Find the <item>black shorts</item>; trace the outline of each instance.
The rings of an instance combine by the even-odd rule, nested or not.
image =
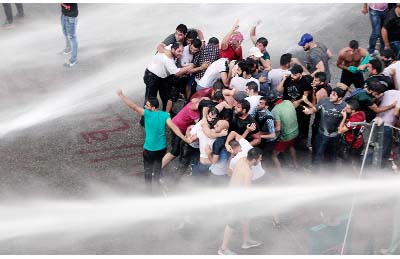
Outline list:
[[[362,73],[361,72],[357,72],[356,74],[350,72],[346,70],[342,70],[342,72],[340,82],[345,84],[350,87],[352,83],[353,85],[354,83],[355,88],[363,88],[364,86],[364,78]]]

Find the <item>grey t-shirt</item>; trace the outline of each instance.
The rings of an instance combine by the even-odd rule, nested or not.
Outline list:
[[[316,70],[316,66],[322,59],[323,65],[324,63],[325,72],[327,75],[327,82],[330,82],[331,78],[331,74],[329,68],[327,51],[327,47],[324,44],[317,42],[317,46],[309,50],[308,57],[306,62],[307,68],[311,74],[312,73]]]
[[[161,43],[163,43],[167,46],[171,44],[174,44],[176,42],[175,35],[173,32],[172,34],[171,34],[165,38],[163,42]]]
[[[319,127],[319,131],[326,136],[333,137],[338,135],[337,129],[340,124],[342,117],[341,111],[345,108],[346,104],[343,100],[340,104],[335,104],[329,101],[329,97],[325,97],[317,103],[317,108],[321,116]]]

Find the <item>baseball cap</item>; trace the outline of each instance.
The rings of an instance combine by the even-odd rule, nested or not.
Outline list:
[[[294,74],[303,73],[303,69],[300,65],[296,64],[294,64],[292,68],[290,70],[291,73]]]
[[[259,49],[258,47],[253,47],[251,48],[250,48],[249,52],[249,56],[252,56],[253,55],[258,58],[263,56],[263,55]]]
[[[308,43],[313,41],[313,36],[310,34],[306,33],[304,34],[303,34],[298,44],[299,46],[303,46]]]

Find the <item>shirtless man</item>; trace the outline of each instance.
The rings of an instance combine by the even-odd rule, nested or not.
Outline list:
[[[359,43],[355,40],[351,40],[348,47],[344,48],[339,51],[338,58],[336,63],[337,67],[342,68],[342,73],[341,77],[340,82],[346,84],[349,88],[353,83],[356,88],[363,88],[364,84],[364,80],[362,71],[359,68],[360,65],[368,63],[370,58],[366,49],[359,47]]]
[[[262,150],[258,148],[253,148],[248,151],[247,157],[244,157],[239,160],[233,169],[233,173],[230,182],[230,188],[238,188],[245,189],[251,186],[252,172],[251,167],[259,164],[262,158]],[[219,250],[218,249],[218,254],[223,255],[231,255],[236,254],[228,248],[229,242],[232,236],[233,232],[237,227],[237,221],[234,217],[238,215],[233,215],[234,212],[239,212],[243,211],[243,208],[236,208],[231,210],[231,219],[229,223],[225,226],[224,236],[222,244]],[[262,242],[255,241],[250,238],[250,230],[249,219],[242,218],[241,222],[242,234],[243,242],[241,248],[244,249],[260,246]]]

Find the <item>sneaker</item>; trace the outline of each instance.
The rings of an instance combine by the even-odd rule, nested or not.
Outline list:
[[[67,55],[71,53],[73,51],[70,49],[65,49],[60,52],[58,53],[61,55]]]
[[[220,248],[218,251],[218,254],[221,255],[235,255],[237,254],[232,251],[228,249],[224,249]]]
[[[14,28],[14,25],[13,24],[8,22],[7,20],[3,25],[0,26],[0,30],[6,30]]]
[[[77,63],[77,61],[73,61],[75,62],[70,62],[64,63],[64,65],[62,66],[67,67],[72,67],[76,65]]]
[[[262,243],[258,241],[252,240],[248,240],[247,242],[243,243],[241,247],[243,248],[241,249],[248,249],[253,247],[257,247],[261,245]]]

